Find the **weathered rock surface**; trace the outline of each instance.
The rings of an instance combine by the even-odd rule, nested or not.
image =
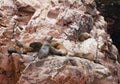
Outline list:
[[[117,48],[113,45],[111,40],[109,34],[106,33],[107,25],[108,24],[104,21],[104,17],[100,15],[96,8],[96,6],[93,0],[37,0],[1,0],[0,3],[0,58],[1,62],[0,67],[0,84],[38,84],[119,84],[120,78],[120,69],[119,71],[120,66],[117,60],[118,53]],[[62,57],[54,55],[50,55],[46,58],[38,60],[33,61],[34,53],[20,54],[16,54],[8,55],[7,49],[11,47],[15,47],[15,39],[19,40],[22,43],[27,46],[32,42],[43,42],[47,36],[53,36],[55,40],[62,43],[68,51],[68,55]],[[85,54],[91,53],[93,58],[99,63],[96,63],[87,59],[76,57],[76,53],[80,53]],[[91,37],[82,41],[79,40],[79,36],[86,31]]]
[[[36,84],[34,83],[41,84],[82,84],[80,83],[85,84],[101,84],[103,80],[107,80],[109,83],[109,81],[114,82],[111,79],[110,73],[109,69],[102,65],[94,63],[91,61],[85,59],[74,57],[65,57],[55,56],[53,57],[51,56],[49,57],[36,62],[31,63],[25,70],[23,73],[23,74],[18,82],[18,84],[29,84],[31,83]],[[100,80],[102,81],[97,81]],[[29,75],[29,79],[28,77]]]

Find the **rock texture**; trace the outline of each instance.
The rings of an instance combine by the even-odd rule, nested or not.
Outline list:
[[[34,63],[31,63],[28,68],[27,67],[23,73],[22,77],[18,83],[19,84],[36,84],[34,83],[41,84],[99,84],[103,83],[102,81],[105,80],[112,82],[111,80],[110,71],[105,67],[103,65],[97,64],[85,59],[74,57],[61,57],[57,56],[53,57],[51,56],[49,57],[41,60]],[[100,81],[96,81],[98,80],[102,80]],[[29,79],[28,77],[29,75]]]
[[[111,40],[109,34],[106,33],[107,28],[107,24],[104,19],[104,17],[100,15],[96,8],[96,4],[95,4],[94,0],[1,0],[0,3],[0,61],[0,84],[119,84],[120,82],[120,69],[119,71],[120,66],[117,60],[118,54],[117,48],[113,45]],[[14,53],[10,56],[7,51],[11,46],[16,48],[15,41],[16,39],[26,46],[33,42],[44,42],[47,36],[53,36],[53,39],[56,40],[64,45],[68,52],[69,53],[65,56],[48,55],[46,58],[38,60],[33,61],[34,53],[21,54],[19,53]],[[80,40],[81,34],[87,32],[90,37],[84,40]],[[91,60],[90,55],[95,61]],[[22,52],[21,48],[18,52]],[[84,35],[83,38],[87,38]],[[83,58],[80,58],[82,54]],[[83,56],[89,57],[87,58]]]

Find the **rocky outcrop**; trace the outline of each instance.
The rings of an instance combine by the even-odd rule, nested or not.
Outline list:
[[[96,4],[95,4],[94,0],[36,0],[38,1],[31,0],[10,0],[12,1],[6,0],[1,0],[0,3],[1,8],[0,9],[0,48],[1,52],[0,53],[1,62],[0,69],[1,71],[0,76],[0,80],[1,80],[0,84],[31,84],[29,83],[37,84],[35,83],[44,84],[119,84],[120,78],[120,72],[119,68],[120,66],[117,60],[118,56],[118,52],[116,47],[112,44],[112,40],[110,38],[109,34],[106,33],[107,28],[107,24],[104,19],[104,17],[100,15],[96,8]],[[16,40],[19,40],[24,46],[29,47],[30,43],[35,42],[39,42],[43,43],[48,36],[53,36],[53,40],[55,40],[64,46],[68,52],[66,56],[62,56],[49,54],[48,57],[38,60],[34,60],[34,55],[37,54],[32,52],[26,53],[22,53],[23,49],[16,47]],[[7,50],[12,47],[12,48],[18,49],[18,53],[8,54]]]
[[[19,84],[27,84],[31,83],[36,84],[34,83],[45,84],[101,84],[105,80],[112,82],[111,79],[110,72],[105,66],[98,64],[94,63],[91,61],[85,59],[74,57],[67,57],[53,56],[55,57],[50,56],[49,57],[36,62],[32,63],[27,67],[23,73],[23,74],[18,83]],[[100,80],[102,81],[97,81]]]

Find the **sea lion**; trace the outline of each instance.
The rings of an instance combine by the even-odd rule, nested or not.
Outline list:
[[[43,41],[43,44],[40,49],[37,55],[38,58],[41,59],[48,56],[50,49],[50,47],[51,41],[53,37],[52,36],[48,37],[45,41],[44,43]]]
[[[67,50],[62,43],[57,42],[56,40],[52,40],[53,37],[49,37],[45,40],[46,41],[42,43],[40,42],[33,42],[28,45],[30,46],[23,45],[20,41],[16,40],[16,47],[17,45],[16,50],[15,48],[13,52],[13,50],[9,50],[7,51],[11,54],[12,53],[18,53],[19,50],[21,53],[22,54],[27,54],[29,52],[38,52],[38,54],[34,56],[39,58],[46,57],[48,54],[57,55],[63,56],[67,55],[68,51],[67,53]],[[46,56],[44,56],[45,54]]]
[[[75,55],[73,56],[78,57],[90,60],[91,61],[95,61],[96,58],[95,57],[92,53],[85,53],[87,54],[83,53],[75,53]]]
[[[101,46],[101,52],[103,52],[105,54],[105,57],[107,57],[109,58],[115,62],[117,61],[118,58],[118,56],[116,55],[117,54],[117,50],[116,47],[109,43],[106,42]],[[116,52],[115,51],[116,51]],[[115,52],[115,53],[114,53]]]
[[[33,50],[33,52],[39,52],[40,47],[41,49],[42,43],[40,42],[32,42],[31,44],[30,42],[29,48],[30,46]]]
[[[57,42],[56,40],[52,40],[51,43],[50,53],[53,54],[63,56],[67,55],[68,51],[67,53],[67,50],[62,43]]]
[[[91,35],[89,33],[85,32],[83,33],[81,33],[78,38],[79,41],[83,41],[89,38],[91,38]]]

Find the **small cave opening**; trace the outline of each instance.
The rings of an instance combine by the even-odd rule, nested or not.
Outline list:
[[[108,24],[107,29],[107,33],[109,33],[113,42],[113,43],[117,48],[120,55],[120,1],[119,3],[117,2],[106,2],[102,0],[96,0],[97,8],[101,13],[101,15],[103,15]],[[118,56],[118,59],[120,63],[120,56]]]

